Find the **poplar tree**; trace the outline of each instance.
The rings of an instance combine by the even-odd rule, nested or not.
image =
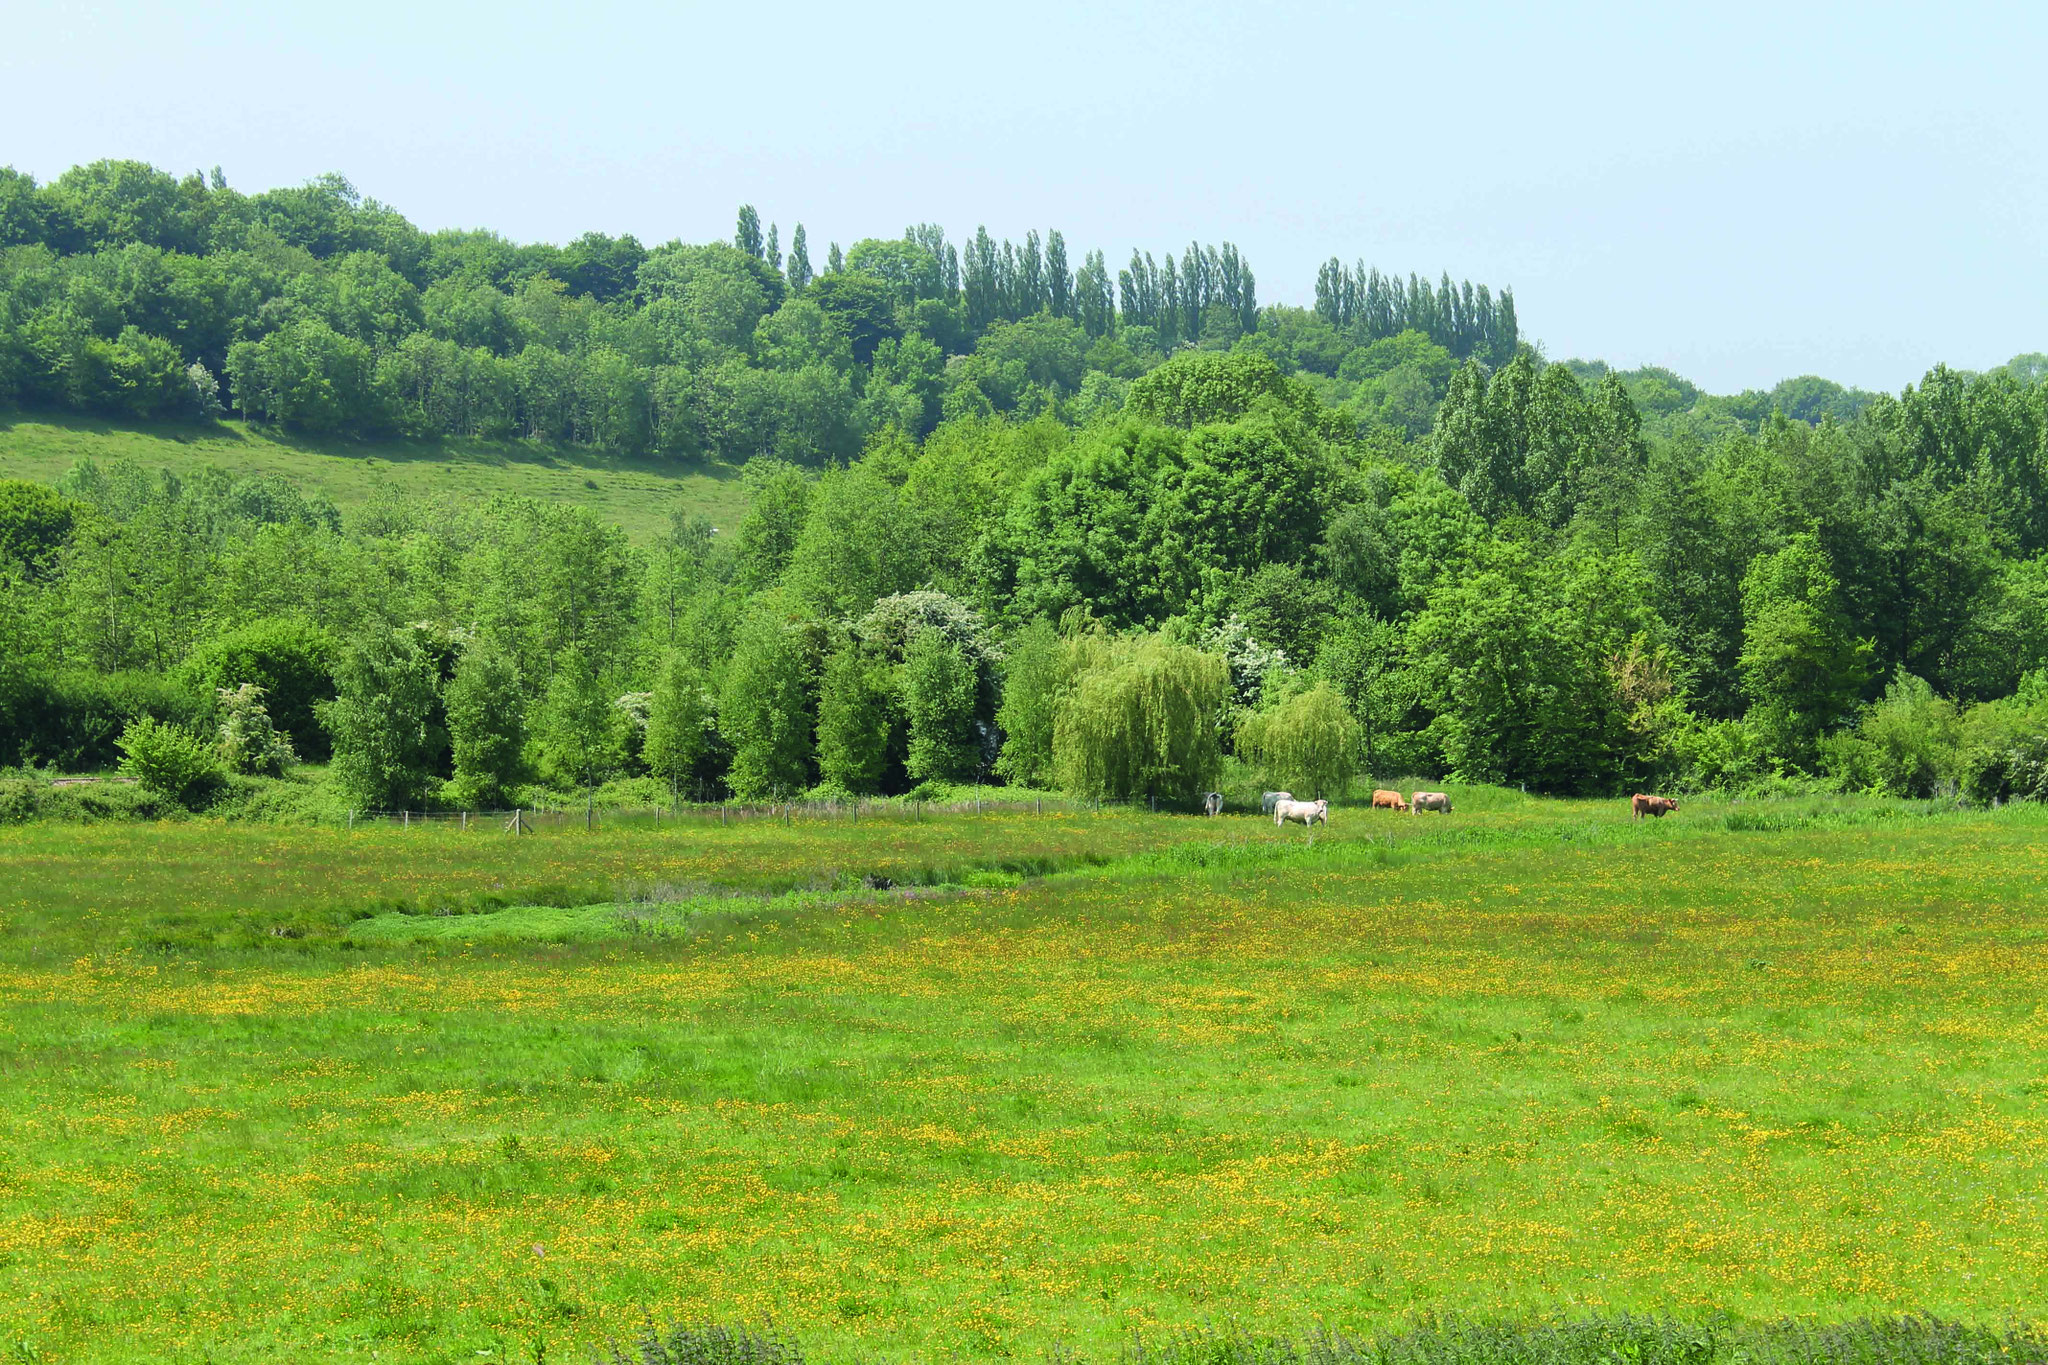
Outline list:
[[[756,259],[764,258],[764,244],[759,215],[752,204],[741,205],[738,212],[734,243],[737,248]]]
[[[806,288],[814,275],[808,255],[806,233],[803,225],[798,223],[794,230],[786,270],[786,276],[793,292],[800,292]]]

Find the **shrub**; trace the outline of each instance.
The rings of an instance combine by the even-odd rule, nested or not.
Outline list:
[[[277,777],[297,761],[289,736],[274,727],[264,701],[264,689],[250,682],[233,689],[220,688],[217,694],[223,718],[219,730],[218,749],[222,760],[229,770],[238,774]]]
[[[1960,720],[1954,703],[1936,696],[1930,684],[1900,669],[1881,700],[1866,709],[1855,731],[1827,737],[1819,741],[1824,768],[1842,789],[1917,798],[1932,797],[1942,783],[1955,777]]]
[[[197,695],[175,681],[157,674],[133,672],[102,674],[68,671],[18,676],[0,698],[0,763],[38,762],[66,771],[95,771],[112,767],[119,761],[118,739],[130,722],[143,717],[183,726],[201,725],[204,709]]]
[[[296,619],[268,619],[244,625],[201,644],[183,668],[194,696],[210,698],[248,683],[263,689],[265,707],[273,723],[290,737],[296,750],[315,762],[329,758],[333,742],[318,717],[318,708],[335,696],[333,673],[337,655],[333,640],[321,629]]]
[[[123,754],[120,771],[136,777],[145,790],[166,796],[191,809],[203,804],[219,787],[223,777],[220,761],[213,747],[185,729],[143,716],[127,725],[118,742]]]

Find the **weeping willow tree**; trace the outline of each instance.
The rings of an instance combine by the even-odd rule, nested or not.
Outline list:
[[[1067,641],[1070,684],[1056,712],[1052,742],[1054,778],[1062,788],[1080,795],[1125,799],[1146,797],[1192,807],[1214,783],[1222,763],[1215,719],[1232,694],[1228,666],[1221,657],[1155,636],[1116,638],[1092,634]]]
[[[1265,770],[1269,783],[1307,799],[1341,796],[1351,780],[1361,732],[1339,692],[1322,683],[1243,719],[1235,733],[1239,755]]]

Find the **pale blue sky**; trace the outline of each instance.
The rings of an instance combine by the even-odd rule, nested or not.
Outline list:
[[[1552,354],[1667,365],[1719,392],[1808,372],[1893,390],[1938,361],[1978,369],[2048,345],[2048,143],[2042,138],[2048,6],[1929,4],[1226,6],[1198,3],[885,6],[361,3],[318,7],[235,2],[209,5],[25,4],[9,7],[0,52],[0,160],[45,179],[99,156],[135,156],[180,171],[220,164],[237,187],[256,190],[337,169],[423,226],[490,226],[519,239],[563,240],[591,227],[657,241],[727,236],[739,201],[824,245],[936,220],[956,236],[1061,227],[1074,251],[1233,240],[1251,256],[1265,301],[1309,302],[1317,263],[1328,256],[1513,285],[1526,328]]]

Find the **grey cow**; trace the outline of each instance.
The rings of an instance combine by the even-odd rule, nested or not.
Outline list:
[[[1261,803],[1262,815],[1273,815],[1277,803],[1283,800],[1292,800],[1292,793],[1284,791],[1270,791],[1263,794]]]

